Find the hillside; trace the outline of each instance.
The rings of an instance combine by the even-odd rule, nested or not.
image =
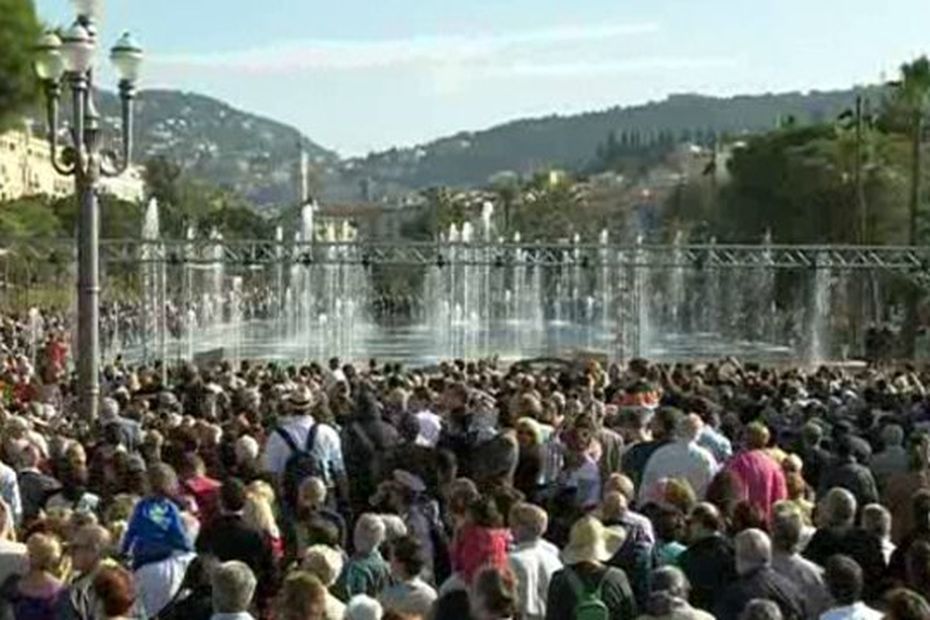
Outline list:
[[[673,95],[662,101],[570,116],[556,116],[516,121],[478,132],[463,132],[417,147],[396,149],[342,162],[343,177],[356,186],[364,179],[372,180],[382,191],[403,188],[420,188],[435,185],[467,186],[486,183],[490,176],[504,169],[525,174],[544,167],[557,167],[575,170],[584,168],[591,162],[599,145],[612,130],[637,130],[643,132],[739,133],[771,129],[780,117],[793,116],[800,122],[820,121],[834,117],[854,103],[855,90],[842,91],[772,94],[719,98],[696,95]]]
[[[310,161],[323,171],[339,161],[336,155],[314,143],[291,126],[238,110],[223,102],[203,95],[169,90],[147,90],[139,93],[136,103],[134,160],[141,164],[151,157],[163,155],[180,164],[187,174],[238,190],[260,206],[293,203],[296,199],[295,172],[299,158],[298,143],[302,144]],[[113,136],[120,119],[120,105],[116,94],[102,91],[97,99],[107,136]]]
[[[590,165],[599,146],[611,131],[705,135],[710,132],[735,134],[769,129],[781,118],[791,115],[801,122],[830,119],[853,104],[854,90],[825,92],[773,94],[719,98],[696,95],[673,95],[659,102],[574,115],[519,120],[477,132],[466,131],[419,146],[392,149],[365,157],[341,160],[338,155],[318,145],[291,126],[239,110],[208,96],[169,90],[141,91],[136,104],[136,163],[161,154],[181,164],[187,174],[240,191],[260,207],[293,205],[297,200],[296,166],[299,159],[298,143],[302,144],[314,169],[313,188],[322,187],[323,200],[356,200],[369,191],[368,199],[390,196],[431,186],[444,185],[460,187],[485,185],[491,175],[506,169],[524,174],[549,166],[582,171]],[[119,101],[113,93],[103,92],[97,97],[108,135],[112,136],[119,120]],[[877,102],[881,94],[872,91],[872,99]]]

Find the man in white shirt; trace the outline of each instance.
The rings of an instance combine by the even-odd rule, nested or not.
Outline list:
[[[313,395],[308,387],[299,387],[285,398],[284,405],[287,415],[277,429],[270,433],[265,444],[263,456],[263,468],[277,478],[283,475],[287,462],[294,453],[281,433],[287,433],[293,443],[301,449],[305,449],[311,429],[318,424],[310,413],[314,400]],[[341,442],[338,432],[331,426],[321,423],[316,431],[314,441],[310,451],[324,468],[322,476],[328,488],[336,487],[339,491],[339,497],[345,497],[346,484]]]
[[[419,386],[414,391],[410,403],[410,408],[417,422],[418,428],[418,434],[415,441],[417,445],[433,448],[438,442],[441,434],[442,424],[440,416],[432,411],[432,398],[429,388],[425,386]]]
[[[869,607],[862,601],[863,579],[863,572],[858,563],[850,557],[841,555],[834,555],[827,561],[825,577],[830,593],[834,599],[835,606],[821,615],[819,620],[880,620],[884,617],[883,613]]]
[[[518,503],[511,509],[509,519],[515,543],[513,550],[509,554],[509,564],[515,578],[519,604],[520,617],[526,620],[540,620],[546,617],[546,605],[549,586],[552,576],[562,568],[559,551],[555,546],[542,538],[547,528],[548,520],[546,512],[537,506],[526,503]]]
[[[698,498],[703,498],[707,487],[718,469],[718,465],[710,451],[698,445],[697,440],[701,432],[703,424],[699,416],[692,414],[681,419],[676,429],[676,440],[660,448],[649,457],[643,474],[638,497],[641,504],[645,504],[654,486],[664,479],[675,478],[687,480]]]

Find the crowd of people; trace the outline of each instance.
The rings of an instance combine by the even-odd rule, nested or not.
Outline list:
[[[647,362],[501,365],[492,361],[453,361],[422,370],[390,363],[286,365],[262,362],[173,367],[164,385],[160,370],[117,363],[104,367],[99,419],[89,419],[76,407],[64,334],[52,332],[36,354],[27,329],[8,319],[1,322],[3,403],[0,409],[0,619],[319,620],[677,620],[930,619],[930,384],[930,374],[908,367],[777,369],[726,359],[715,363],[666,365]]]

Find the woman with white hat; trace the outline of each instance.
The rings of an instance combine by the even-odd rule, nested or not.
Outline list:
[[[571,528],[569,542],[561,554],[565,568],[554,574],[549,588],[546,607],[546,620],[573,620],[580,616],[585,616],[598,609],[605,611],[610,620],[621,620],[637,618],[636,604],[630,584],[624,571],[604,565],[623,542],[596,518],[589,515],[578,520]]]

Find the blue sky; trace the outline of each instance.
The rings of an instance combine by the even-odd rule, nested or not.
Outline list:
[[[607,0],[263,0],[106,0],[102,31],[108,45],[125,28],[136,34],[148,53],[142,87],[178,88],[219,97],[238,107],[293,124],[317,142],[348,156],[394,146],[406,146],[465,129],[478,129],[519,117],[576,112],[639,103],[681,91],[721,95],[846,87],[893,75],[901,61],[930,51],[930,0],[915,0]],[[72,15],[68,0],[35,0],[41,17],[49,23],[60,23]]]

